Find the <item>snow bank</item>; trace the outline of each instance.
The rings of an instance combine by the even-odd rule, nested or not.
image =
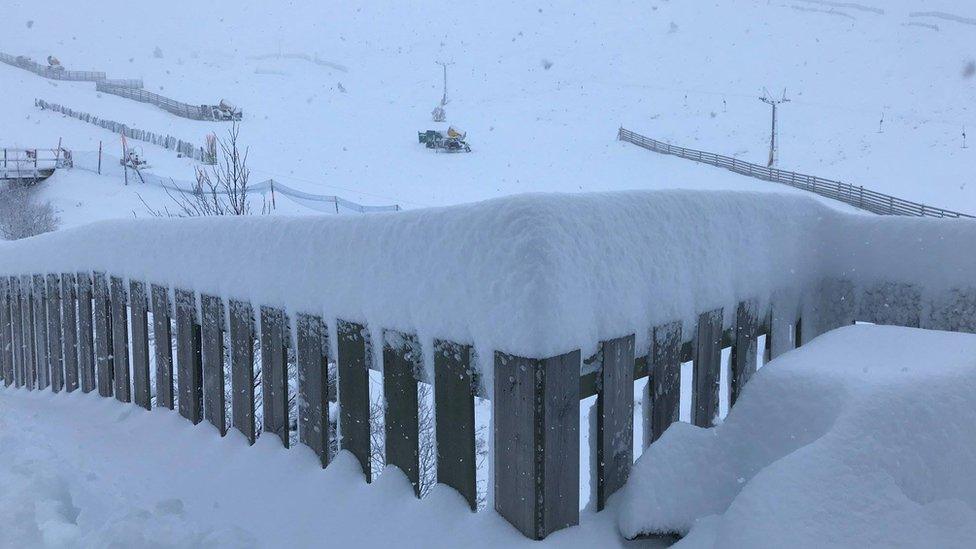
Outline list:
[[[690,546],[753,547],[901,546],[973,547],[976,538],[976,458],[971,442],[976,439],[976,336],[913,329],[859,325],[831,332],[780,358],[758,372],[721,426],[707,430],[676,423],[641,457],[621,497],[618,520],[621,531],[630,537],[642,532],[691,532],[684,542]]]
[[[96,271],[304,312],[368,323],[371,327],[416,331],[424,341],[436,337],[474,343],[488,357],[493,349],[532,356],[548,356],[578,348],[591,353],[599,340],[635,333],[642,347],[649,327],[679,318],[690,327],[700,312],[724,306],[728,326],[738,301],[754,297],[765,303],[774,292],[789,290],[799,298],[825,276],[847,277],[863,287],[877,280],[917,284],[935,293],[971,286],[976,279],[976,256],[957,253],[976,240],[976,222],[884,218],[842,213],[811,199],[788,194],[731,192],[649,191],[573,195],[530,194],[459,206],[350,218],[153,219],[103,222],[0,245],[1,273]]]

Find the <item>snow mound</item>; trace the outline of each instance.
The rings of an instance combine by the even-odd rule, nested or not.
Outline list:
[[[916,329],[858,325],[830,332],[772,362],[754,377],[722,426],[707,430],[677,423],[642,455],[621,497],[617,524],[625,536],[656,532],[687,532],[684,545],[735,547],[854,547],[905,546],[972,547],[976,541],[976,405],[976,336]]]

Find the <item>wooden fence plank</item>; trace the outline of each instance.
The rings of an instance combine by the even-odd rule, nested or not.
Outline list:
[[[150,365],[148,323],[148,299],[145,283],[138,281],[131,281],[129,289],[130,315],[132,350],[131,364],[132,370],[133,399],[136,405],[151,410]]]
[[[50,360],[47,339],[48,326],[47,321],[47,293],[44,275],[34,275],[32,280],[33,302],[33,349],[35,360],[36,384],[37,389],[42,390],[50,386]]]
[[[278,435],[286,449],[290,446],[289,433],[287,367],[287,350],[289,335],[286,316],[283,310],[270,307],[262,306],[260,310],[261,318],[262,384],[263,408],[263,432]]]
[[[649,380],[647,385],[649,408],[644,410],[644,446],[648,446],[659,438],[671,424],[680,420],[680,397],[682,326],[679,321],[652,328],[650,348]]]
[[[175,292],[175,308],[177,348],[177,372],[178,406],[180,415],[195,424],[202,420],[202,375],[200,329],[198,324],[195,294],[190,291],[178,289]]]
[[[495,502],[496,511],[528,537],[542,539],[556,530],[577,524],[579,520],[579,386],[580,354],[579,350],[559,356],[541,360],[517,357],[498,352],[494,355],[494,378]]]
[[[350,451],[359,461],[367,482],[372,482],[370,435],[369,366],[371,362],[371,343],[366,326],[337,319],[338,375],[340,414],[341,449]]]
[[[744,386],[756,371],[757,363],[759,321],[758,316],[758,304],[754,301],[743,301],[738,304],[733,345],[731,350],[729,382],[730,408],[734,406]]]
[[[88,393],[94,390],[96,385],[95,368],[95,354],[93,312],[93,285],[91,273],[77,273],[78,291],[78,360],[79,376],[82,392]]]
[[[383,362],[384,396],[386,401],[385,416],[385,429],[386,441],[385,452],[387,465],[394,465],[401,469],[413,486],[417,498],[421,495],[419,455],[419,429],[418,382],[423,370],[422,355],[419,341],[415,335],[402,333],[390,330],[383,330]]]
[[[434,340],[435,406],[437,453],[437,481],[455,489],[467,500],[473,512],[477,510],[477,484],[475,436],[475,396],[477,392],[477,383],[472,362],[472,346],[441,340]]]
[[[6,277],[0,277],[0,333],[0,363],[0,376],[3,380],[4,386],[10,386],[13,382],[14,346],[12,336],[11,305],[11,297],[9,285],[9,279]]]
[[[597,400],[597,511],[603,510],[609,497],[626,484],[633,461],[633,442],[635,335],[603,342],[601,346],[601,388]]]
[[[26,359],[24,345],[25,345],[24,338],[25,338],[21,304],[22,296],[22,292],[20,288],[20,281],[18,277],[8,277],[11,296],[10,310],[14,365],[13,366],[13,375],[14,383],[17,388],[24,386],[25,382],[25,377]]]
[[[129,364],[128,320],[127,307],[127,293],[122,279],[117,277],[111,277],[110,282],[112,339],[114,392],[116,399],[122,402],[131,402],[131,388]]]
[[[113,395],[113,370],[114,366],[112,352],[113,347],[108,283],[106,277],[103,273],[94,273],[93,278],[94,324],[95,338],[95,360],[98,392],[100,396],[109,397]]]
[[[692,424],[701,427],[711,427],[719,414],[719,397],[720,391],[723,311],[719,309],[699,314],[695,342],[695,353],[693,361],[692,406]]]
[[[153,318],[154,349],[156,373],[156,406],[174,409],[173,359],[171,309],[168,288],[152,284],[151,291]]]
[[[33,303],[32,278],[28,275],[20,277],[21,307],[21,316],[23,335],[23,343],[22,347],[24,360],[23,385],[29,390],[33,390],[36,386],[36,356],[34,350],[34,344],[35,330],[33,318]]]
[[[232,423],[246,438],[250,444],[254,444],[256,436],[254,409],[254,319],[252,306],[246,302],[229,300],[230,329],[230,353],[232,372]]]
[[[224,352],[223,337],[225,322],[222,299],[214,296],[201,295],[201,332],[202,342],[201,346],[203,377],[204,403],[204,416],[211,424],[215,426],[223,437],[226,433],[226,415],[224,389]]]
[[[63,351],[65,382],[65,390],[69,393],[79,389],[78,352],[77,296],[75,274],[63,273],[60,277],[63,331]]]
[[[47,294],[47,308],[46,312],[48,341],[48,353],[50,368],[50,381],[53,392],[60,392],[64,387],[64,358],[63,323],[61,316],[61,289],[59,275],[50,274],[46,275]]]
[[[328,358],[328,343],[326,327],[321,317],[299,313],[296,318],[297,328],[297,359],[299,390],[299,427],[300,441],[312,449],[319,457],[322,468],[328,464],[330,444]]]

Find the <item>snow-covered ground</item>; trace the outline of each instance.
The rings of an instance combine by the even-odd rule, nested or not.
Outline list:
[[[682,547],[972,547],[976,540],[976,462],[972,441],[976,439],[976,335],[862,325],[835,330],[768,364],[754,377],[723,424],[710,430],[677,423],[637,461],[631,480],[621,496],[619,522],[624,535],[660,531],[690,532]]]
[[[228,97],[246,111],[241,136],[250,146],[255,177],[275,176],[290,185],[321,194],[336,194],[366,204],[443,205],[526,191],[578,191],[669,187],[775,189],[772,185],[675,159],[663,158],[613,140],[618,125],[681,144],[762,162],[767,154],[769,111],[757,98],[765,86],[777,95],[786,87],[793,101],[780,109],[781,166],[860,184],[907,198],[963,211],[976,211],[976,186],[971,182],[976,146],[962,150],[962,126],[975,127],[976,78],[965,76],[973,25],[944,19],[909,17],[909,12],[935,9],[974,18],[974,6],[951,0],[864,1],[876,11],[809,1],[728,0],[708,4],[654,0],[614,3],[496,2],[422,5],[380,1],[361,5],[301,1],[284,5],[181,1],[133,6],[129,1],[107,0],[93,4],[15,0],[6,4],[0,26],[0,50],[41,59],[54,52],[68,68],[104,70],[113,78],[142,77],[148,88],[197,105]],[[60,136],[70,149],[95,150],[100,139],[115,153],[119,140],[109,132],[32,107],[36,97],[198,143],[223,125],[179,119],[154,107],[94,91],[91,83],[55,82],[0,64],[2,146],[54,146]],[[429,113],[441,96],[440,60],[450,60],[448,121],[469,131],[471,155],[435,155],[418,144],[415,132],[432,126]],[[191,168],[165,150],[146,144],[145,153],[164,175],[190,180]],[[128,189],[129,208],[88,202],[78,217],[115,217],[146,213]],[[340,65],[343,70],[302,59],[266,57],[277,53],[296,53]],[[60,208],[75,206],[52,190]],[[914,22],[936,24],[940,30],[905,24]],[[50,185],[72,186],[70,177]]]

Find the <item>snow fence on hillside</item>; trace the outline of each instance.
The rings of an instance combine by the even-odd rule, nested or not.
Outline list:
[[[420,496],[418,414],[420,383],[434,386],[438,482],[457,488],[475,508],[475,395],[492,398],[494,508],[528,537],[540,538],[579,521],[580,400],[597,394],[595,478],[598,510],[626,482],[633,459],[634,379],[649,376],[643,419],[646,443],[659,437],[678,416],[681,362],[693,361],[692,423],[712,427],[719,413],[722,348],[732,347],[730,396],[732,404],[755,369],[758,337],[765,333],[769,358],[853,320],[976,332],[976,254],[965,253],[976,239],[976,221],[878,217],[840,212],[806,196],[744,192],[637,191],[578,195],[522,195],[468,205],[359,217],[244,217],[107,221],[0,245],[0,323],[4,345],[0,370],[7,385],[87,391],[150,407],[147,312],[152,309],[156,345],[156,405],[174,407],[173,380],[178,380],[179,413],[195,423],[206,419],[225,434],[228,429],[223,380],[231,378],[231,425],[254,441],[254,338],[260,339],[263,432],[290,442],[289,400],[299,402],[298,437],[328,463],[332,389],[324,365],[337,363],[340,447],[355,454],[370,479],[369,367],[383,372],[386,464],[400,467]],[[286,383],[292,363],[297,367],[298,393]],[[229,367],[222,351],[229,335]]]

